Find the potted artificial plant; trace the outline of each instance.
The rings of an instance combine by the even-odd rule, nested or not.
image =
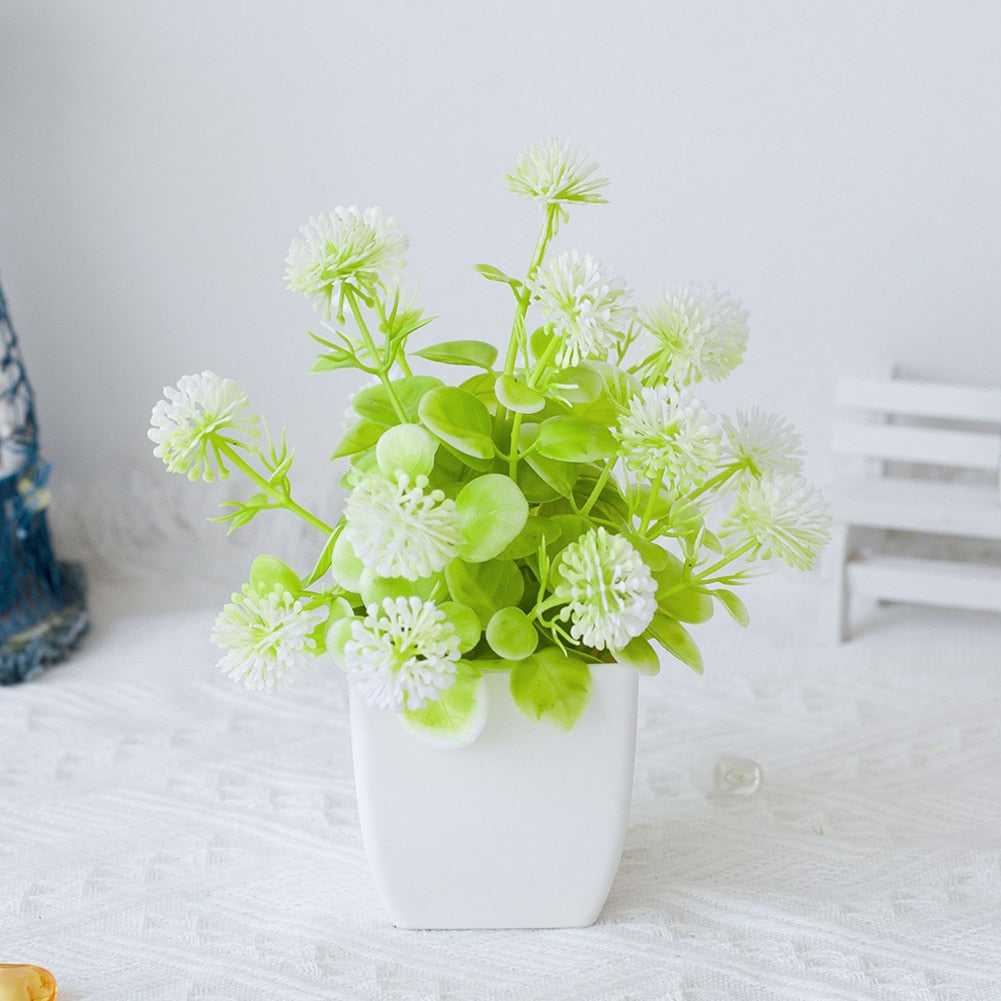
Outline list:
[[[743,359],[748,317],[737,301],[709,285],[662,291],[635,307],[625,285],[591,256],[551,247],[571,208],[606,201],[595,166],[556,140],[527,150],[507,178],[509,190],[539,203],[543,222],[523,276],[481,263],[485,301],[510,319],[502,349],[488,337],[435,343],[422,331],[429,320],[400,287],[407,238],[381,210],[342,209],[311,219],[290,247],[287,286],[314,301],[320,317],[315,373],[353,367],[371,381],[351,398],[349,423],[332,456],[347,463],[343,512],[310,512],[292,496],[292,454],[253,412],[241,387],[210,372],[184,376],[155,407],[149,435],[169,469],[197,480],[241,472],[257,489],[221,518],[236,529],[267,509],[288,509],[316,529],[316,563],[295,569],[273,556],[261,556],[214,626],[224,672],[254,688],[273,690],[314,659],[334,663],[350,685],[355,772],[363,837],[377,885],[394,923],[410,927],[583,926],[598,917],[620,857],[630,798],[638,675],[657,675],[663,659],[703,670],[690,627],[708,621],[718,608],[744,626],[748,615],[735,590],[771,558],[805,571],[827,539],[829,520],[822,496],[802,478],[799,438],[785,419],[756,409],[717,421],[691,389],[700,379],[721,380]]]

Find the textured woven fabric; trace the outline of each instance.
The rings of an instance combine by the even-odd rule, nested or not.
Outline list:
[[[753,618],[748,632],[722,619],[703,629],[706,676],[669,662],[657,679],[643,679],[634,801],[622,865],[598,925],[570,931],[412,932],[389,927],[371,884],[360,843],[353,798],[345,688],[336,670],[317,667],[294,688],[273,697],[248,692],[218,675],[207,638],[215,612],[202,588],[97,584],[93,592],[94,627],[75,657],[28,683],[0,691],[0,961],[37,963],[55,972],[62,1001],[377,999],[416,1001],[674,1001],[862,1001],[996,1001],[1001,990],[1001,618],[897,607],[873,611],[850,644],[828,650],[813,645],[813,586],[792,575],[771,579],[747,594]],[[717,799],[704,794],[713,763],[724,752],[755,760],[765,776],[755,795]]]

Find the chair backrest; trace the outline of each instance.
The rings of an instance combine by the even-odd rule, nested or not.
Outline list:
[[[846,378],[837,381],[835,399],[837,413],[832,432],[832,449],[838,453],[879,460],[956,470],[973,470],[998,475],[1001,464],[1001,388],[977,387],[898,379],[872,379]]]

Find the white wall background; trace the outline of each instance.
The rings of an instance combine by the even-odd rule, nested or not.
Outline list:
[[[341,204],[382,204],[411,235],[410,273],[436,322],[432,337],[503,336],[510,311],[503,290],[471,272],[476,261],[523,269],[537,228],[537,208],[506,193],[502,176],[523,148],[541,137],[562,136],[586,151],[612,180],[610,205],[581,209],[561,235],[561,245],[598,254],[641,295],[689,278],[710,279],[741,297],[752,316],[752,341],[746,364],[730,382],[705,394],[722,410],[759,403],[788,415],[804,432],[813,478],[824,480],[831,385],[837,373],[878,371],[898,362],[921,374],[1001,384],[1001,66],[996,2],[648,2],[333,2],[329,0],[5,0],[0,9],[0,273],[38,397],[45,453],[68,480],[158,468],[145,435],[149,412],[165,383],[206,367],[239,379],[276,425],[287,424],[306,476],[324,464],[355,376],[306,374],[315,352],[304,332],[315,316],[306,302],[283,289],[284,258],[290,238],[308,216]]]

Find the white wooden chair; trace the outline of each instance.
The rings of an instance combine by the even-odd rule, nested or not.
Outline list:
[[[836,413],[831,448],[847,468],[836,476],[830,496],[835,523],[822,577],[821,632],[828,641],[840,642],[848,637],[852,594],[859,592],[878,599],[965,608],[1001,611],[1001,562],[962,554],[957,539],[981,540],[988,555],[1001,538],[1001,389],[894,379],[841,379],[836,385]],[[922,537],[948,537],[946,559],[920,553]],[[908,533],[903,553],[890,553],[880,542],[887,534],[873,529]],[[870,546],[865,550],[859,545],[868,535]]]

